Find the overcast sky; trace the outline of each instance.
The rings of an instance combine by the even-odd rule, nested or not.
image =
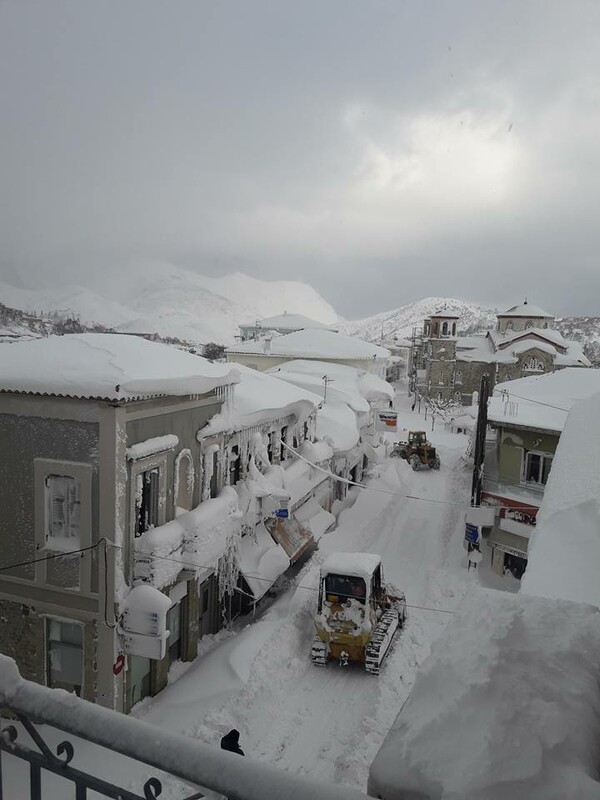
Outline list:
[[[211,275],[241,270],[258,277],[296,279],[311,283],[345,317],[365,316],[429,295],[455,296],[503,307],[522,301],[523,296],[557,314],[600,314],[600,1],[443,0],[271,0],[114,0],[0,0],[0,279],[28,286],[85,282],[88,272],[140,258],[159,258]]]

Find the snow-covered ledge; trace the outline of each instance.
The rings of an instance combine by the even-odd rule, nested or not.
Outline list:
[[[163,436],[150,438],[141,442],[132,445],[126,449],[126,455],[128,460],[136,460],[150,456],[162,452],[175,449],[179,445],[179,440],[177,436],[173,434],[168,434]]]

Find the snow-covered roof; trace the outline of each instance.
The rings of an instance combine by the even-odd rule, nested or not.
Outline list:
[[[521,584],[521,593],[585,602],[600,607],[600,582],[598,578],[598,565],[600,561],[600,462],[598,456],[600,441],[600,394],[596,394],[575,405],[569,414],[555,454],[529,551],[528,567]]]
[[[387,401],[394,396],[393,386],[372,373],[350,366],[328,362],[305,360],[292,360],[272,369],[267,373],[283,381],[313,392],[322,402],[324,395],[324,376],[328,378],[326,401],[318,407],[316,432],[318,437],[329,442],[336,453],[345,452],[352,449],[358,442],[360,434],[359,426],[361,419],[365,420],[370,409],[369,402]]]
[[[321,576],[332,574],[346,575],[362,577],[367,581],[381,562],[381,557],[375,554],[356,552],[337,552],[329,555],[325,560],[321,567]]]
[[[489,403],[488,420],[493,423],[559,432],[564,428],[568,413],[575,403],[600,391],[600,369],[565,368],[552,373],[537,375],[497,384]]]
[[[368,795],[390,800],[408,797],[443,797],[496,800],[509,797],[519,800],[547,800],[551,798],[597,797],[598,793],[598,752],[600,748],[600,694],[598,690],[598,664],[600,660],[600,612],[590,606],[481,589],[471,594],[449,623],[419,671],[410,694],[370,767]]]
[[[304,315],[285,312],[284,313],[266,318],[260,319],[250,323],[244,323],[240,327],[268,329],[288,329],[291,331],[306,329],[317,329],[330,330],[331,326],[313,319]]]
[[[369,409],[369,402],[386,401],[394,398],[394,391],[391,385],[378,376],[355,367],[323,361],[298,359],[287,362],[269,370],[267,372],[293,384],[309,389],[323,398],[324,390],[324,379],[327,378],[327,399],[336,398],[346,403],[357,412],[366,413]]]
[[[562,348],[567,348],[570,342],[564,338],[559,331],[548,328],[539,328],[534,327],[519,331],[502,332],[494,330],[489,332],[490,336],[494,342],[494,345],[498,348],[502,348],[508,346],[511,342],[528,337],[534,338],[539,337]]]
[[[293,358],[312,358],[328,360],[360,360],[383,359],[388,358],[390,354],[389,350],[348,335],[327,330],[304,329],[269,340],[253,340],[237,344],[227,349],[227,353],[251,354],[288,357]]]
[[[85,333],[43,338],[0,347],[0,391],[123,401],[169,395],[206,394],[218,387],[236,382],[239,377],[237,370],[228,364],[214,364],[199,356],[190,354],[170,346],[127,335]]]
[[[524,303],[511,307],[506,311],[497,315],[499,318],[510,317],[541,318],[554,319],[553,315],[549,314],[537,306],[529,303],[526,300]]]
[[[490,363],[515,364],[518,360],[518,355],[535,348],[552,356],[555,366],[590,366],[590,362],[584,354],[580,343],[564,339],[559,332],[543,329],[532,328],[524,331],[512,332],[506,336],[496,331],[490,331],[486,335],[462,337],[457,339],[456,352],[456,361]],[[565,347],[567,352],[561,352]]]
[[[222,409],[220,413],[214,416],[201,431],[202,437],[226,430],[239,430],[263,423],[278,417],[283,417],[294,414],[299,422],[306,419],[321,401],[321,397],[308,389],[279,380],[267,372],[261,372],[239,364],[234,364],[239,373],[240,381],[235,389],[232,409]]]

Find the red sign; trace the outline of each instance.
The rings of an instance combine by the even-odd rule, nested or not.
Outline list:
[[[112,667],[114,675],[119,675],[122,671],[125,665],[125,657],[123,654],[119,654],[117,658]]]

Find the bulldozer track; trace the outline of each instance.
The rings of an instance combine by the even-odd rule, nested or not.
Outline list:
[[[371,674],[379,674],[381,666],[390,649],[395,634],[398,628],[400,623],[398,611],[394,609],[386,611],[381,618],[376,627],[367,646],[365,656],[365,670]]]

